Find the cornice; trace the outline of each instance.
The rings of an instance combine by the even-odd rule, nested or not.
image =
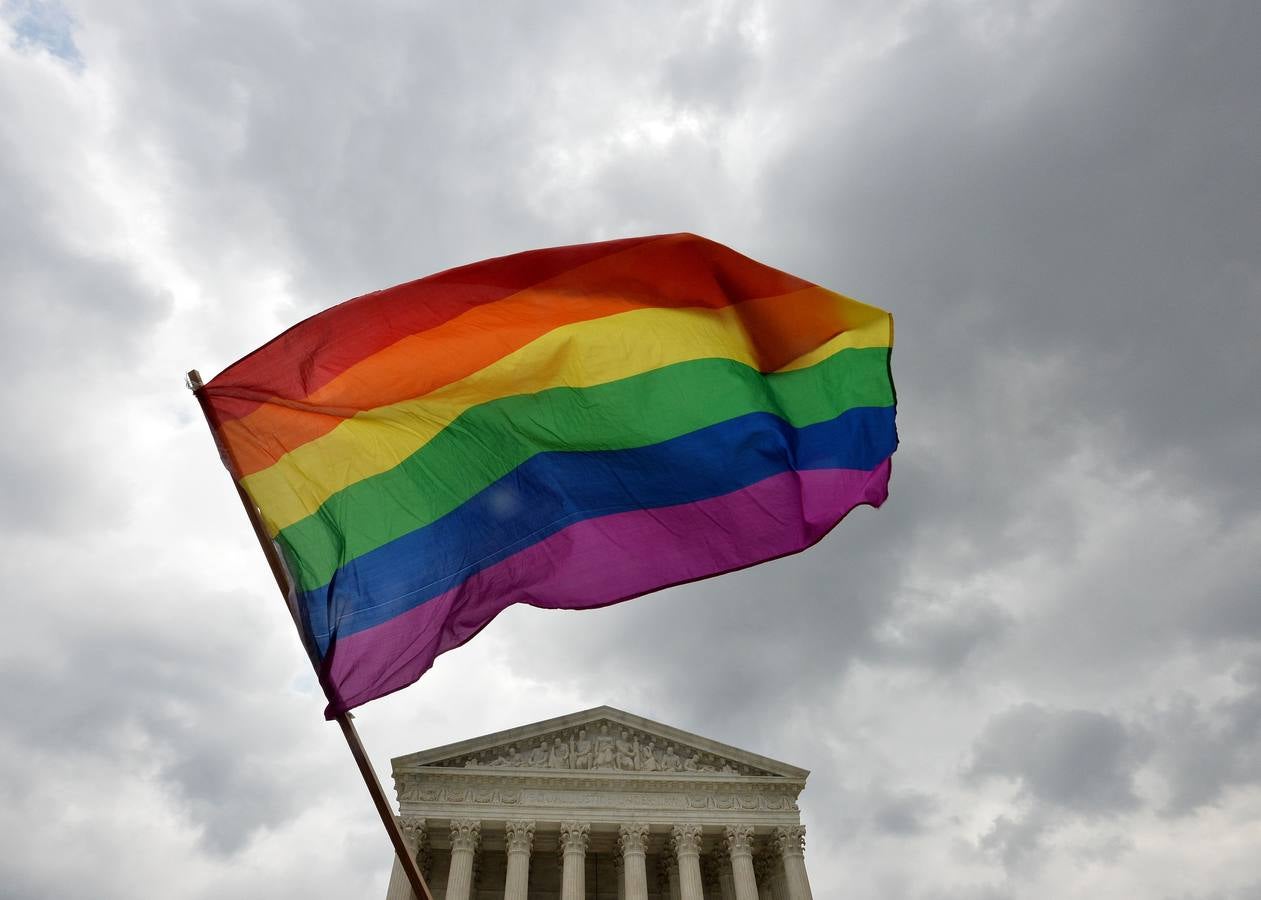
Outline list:
[[[693,748],[702,753],[729,758],[749,767],[764,770],[776,777],[805,780],[810,772],[801,768],[608,706],[602,706],[433,748],[393,759],[392,763],[395,774],[420,766],[430,766],[451,758],[475,755],[497,747],[514,744],[522,745],[556,731],[594,725],[606,720],[611,724],[639,730],[666,741]]]
[[[478,787],[537,787],[547,789],[601,790],[606,791],[694,791],[738,792],[752,790],[791,794],[795,799],[805,787],[805,779],[776,776],[734,776],[722,773],[685,773],[587,772],[572,770],[477,768],[450,768],[417,765],[396,769],[394,774],[396,789],[401,795],[404,784],[425,784]]]
[[[659,776],[605,773],[586,775],[567,772],[479,772],[463,769],[442,770],[422,766],[395,779],[401,813],[434,819],[476,817],[485,820],[532,819],[539,821],[582,821],[611,823],[646,822],[669,824],[692,822],[715,826],[744,822],[763,826],[788,825],[799,823],[798,797],[805,781],[779,777]]]

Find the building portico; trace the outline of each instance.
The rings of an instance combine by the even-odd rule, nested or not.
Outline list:
[[[437,900],[762,900],[812,900],[803,857],[804,835],[797,801],[808,771],[605,706],[397,758],[392,766],[403,831]],[[387,900],[408,900],[412,895],[397,862]]]

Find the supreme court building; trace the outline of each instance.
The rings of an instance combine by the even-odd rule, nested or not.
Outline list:
[[[437,900],[775,900],[811,900],[797,798],[805,785],[808,771],[605,706],[393,759],[393,774],[403,831]],[[396,860],[386,900],[409,900],[413,895]]]

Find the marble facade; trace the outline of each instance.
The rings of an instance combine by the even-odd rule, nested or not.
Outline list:
[[[393,759],[393,775],[403,832],[437,900],[812,900],[804,859],[804,834],[797,801],[808,771],[605,706]],[[414,897],[396,860],[386,900],[410,900]]]

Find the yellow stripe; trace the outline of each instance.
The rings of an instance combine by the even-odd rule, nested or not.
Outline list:
[[[842,349],[891,345],[891,319],[885,312],[816,286],[781,296],[762,298],[723,308],[646,308],[556,328],[484,369],[426,395],[356,414],[328,433],[293,450],[270,467],[246,477],[242,484],[258,505],[271,534],[313,513],[333,492],[392,468],[422,447],[470,407],[505,396],[527,394],[557,387],[581,388],[610,382],[676,363],[703,358],[730,358],[767,372],[767,345],[791,346],[802,321],[813,321],[816,335],[799,353],[782,356],[770,368],[782,371],[808,367]],[[817,344],[821,321],[829,324],[823,344]]]

